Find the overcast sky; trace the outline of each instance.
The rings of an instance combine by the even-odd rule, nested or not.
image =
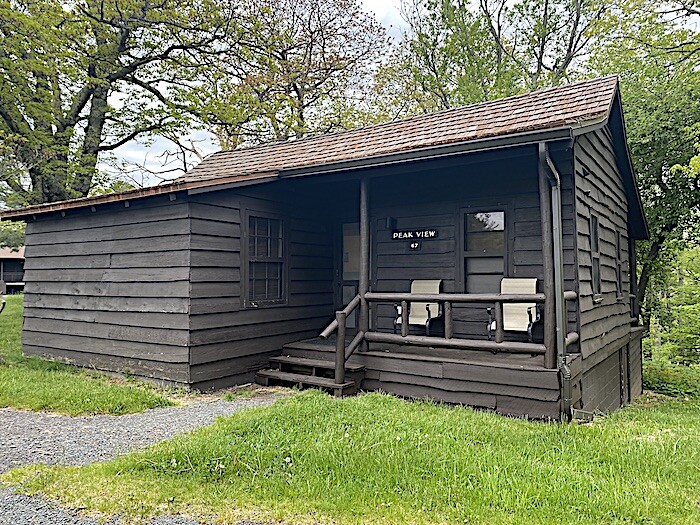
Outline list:
[[[163,139],[157,139],[151,146],[146,147],[135,142],[129,143],[113,151],[117,161],[125,161],[133,165],[143,165],[156,172],[162,171],[162,157],[164,152],[173,148],[171,143]],[[377,20],[386,27],[389,34],[395,39],[400,37],[401,28],[404,23],[400,15],[400,8],[401,0],[361,0],[365,10],[374,13]],[[204,132],[196,132],[192,137],[197,143],[200,150],[206,155],[218,151],[219,145],[211,134]],[[161,178],[156,176],[132,174],[132,181],[142,186],[154,185],[161,182]],[[103,165],[103,169],[107,169],[111,172],[115,172],[113,168]],[[167,177],[172,180],[177,174],[168,174]]]

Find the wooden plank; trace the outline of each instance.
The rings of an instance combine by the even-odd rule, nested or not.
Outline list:
[[[24,344],[23,349],[25,355],[41,357],[70,363],[79,366],[106,371],[114,371],[143,377],[160,379],[182,383],[187,383],[189,375],[189,365],[185,363],[170,363],[140,359],[134,359],[117,356],[91,353],[54,348],[46,346],[39,346]]]
[[[299,332],[290,332],[272,336],[263,336],[240,341],[216,343],[191,346],[190,361],[192,365],[205,363],[227,359],[237,358],[249,355],[266,353],[280,351],[287,342],[312,337],[317,333],[314,331],[303,331]]]
[[[403,384],[399,383],[388,383],[369,379],[365,379],[362,383],[362,389],[373,391],[384,391],[398,396],[415,399],[425,399],[454,404],[459,404],[483,408],[496,409],[496,396],[489,394],[470,393],[460,392],[451,392],[424,386]]]
[[[93,296],[40,294],[25,293],[24,300],[25,308],[32,308],[41,309],[46,308],[65,309],[74,311],[83,310],[113,312],[143,312],[188,313],[188,298],[162,298],[100,297]]]
[[[542,366],[540,370],[526,370],[520,367],[514,366],[509,367],[505,366],[499,367],[486,365],[480,366],[471,364],[449,363],[443,363],[443,377],[468,381],[476,381],[497,384],[505,384],[531,388],[537,388],[549,390],[559,390],[558,372],[547,369]]]
[[[233,375],[243,374],[249,372],[255,372],[264,368],[268,367],[270,357],[279,353],[279,349],[272,352],[252,355],[239,358],[215,361],[197,365],[191,367],[190,374],[190,382],[195,383]]]
[[[104,254],[102,255],[95,255],[75,257],[36,257],[25,259],[24,270],[37,269],[50,269],[93,268],[106,268],[110,267],[110,255]]]
[[[168,345],[161,345],[129,341],[122,341],[70,335],[35,332],[24,330],[22,340],[25,345],[87,353],[115,356],[126,358],[175,363],[188,363],[187,347]]]
[[[117,310],[113,311],[99,311],[73,308],[67,309],[24,307],[23,314],[25,318],[58,319],[66,321],[79,321],[88,323],[111,324],[126,326],[162,329],[188,329],[189,317],[185,311],[181,313],[139,312]]]
[[[99,227],[94,227],[88,217],[83,223],[85,227],[84,229],[75,229],[58,232],[36,233],[27,236],[27,246],[50,246],[57,244],[136,239],[153,237],[154,231],[163,236],[176,235],[189,235],[190,221],[186,218],[180,218],[123,225]]]
[[[470,381],[430,377],[418,375],[412,375],[400,373],[380,371],[379,379],[381,382],[411,384],[431,387],[452,392],[467,392],[506,395],[532,400],[555,401],[559,400],[559,391],[497,383],[488,383],[477,381]]]
[[[64,232],[75,229],[80,230],[87,228],[100,228],[149,222],[155,222],[188,217],[188,211],[187,204],[182,200],[170,202],[167,197],[157,198],[138,199],[131,202],[129,208],[124,208],[122,203],[107,207],[99,206],[97,213],[85,209],[67,210],[67,217],[50,214],[43,216],[38,216],[36,221],[32,221],[27,224],[27,238],[35,233]]]
[[[157,283],[110,283],[90,282],[86,283],[78,282],[68,283],[58,282],[26,283],[25,293],[34,293],[64,295],[96,296],[109,297],[152,297],[156,298],[169,297],[189,297],[190,285],[187,281],[170,282],[167,286]]]
[[[190,322],[191,331],[206,329],[227,327],[246,326],[263,323],[285,321],[290,321],[322,317],[329,318],[334,314],[333,304],[326,304],[301,307],[277,307],[266,312],[253,308],[217,314],[191,315]]]
[[[25,271],[25,282],[104,282],[117,283],[142,282],[153,282],[166,283],[176,281],[189,281],[189,267],[176,267],[174,268],[141,268],[119,269],[52,269],[38,270],[30,269]]]
[[[28,246],[25,252],[26,258],[50,256],[54,257],[59,256],[91,255],[100,254],[131,253],[140,253],[152,251],[161,251],[176,250],[189,245],[190,235],[170,235],[168,236],[159,236],[145,237],[138,239],[116,240],[76,243]]]
[[[261,317],[259,323],[242,326],[226,327],[204,330],[197,330],[192,332],[190,341],[191,345],[196,345],[230,341],[230,342],[259,337],[263,333],[269,335],[279,335],[307,331],[320,332],[328,318],[322,317],[289,321],[274,322],[273,312],[270,317]]]
[[[117,341],[130,341],[134,342],[171,345],[187,347],[189,340],[189,332],[186,324],[180,329],[156,329],[149,327],[133,326],[101,323],[32,317],[25,317],[24,322],[24,331],[35,332],[43,332],[49,334],[61,334],[112,340]]]

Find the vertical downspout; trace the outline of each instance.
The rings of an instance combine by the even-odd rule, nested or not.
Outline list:
[[[359,330],[366,334],[369,330],[369,309],[365,294],[369,291],[370,263],[370,239],[368,179],[363,177],[360,181],[360,272],[358,286],[358,294],[360,295]],[[363,340],[360,347],[362,351],[367,350],[367,342]]]
[[[571,372],[566,359],[566,340],[567,318],[564,297],[564,276],[562,219],[561,182],[560,177],[548,154],[547,144],[542,142],[538,145],[540,166],[547,174],[551,188],[552,225],[553,241],[554,275],[554,286],[556,321],[556,336],[557,362],[562,381],[562,419],[571,420]]]

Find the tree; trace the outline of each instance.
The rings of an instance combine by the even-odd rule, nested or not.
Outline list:
[[[0,221],[0,248],[4,248],[8,247],[13,249],[17,249],[24,245],[25,231],[25,224],[23,223]]]
[[[467,0],[406,0],[403,5],[403,13],[410,29],[404,36],[404,48],[398,59],[429,102],[426,106],[441,109],[464,104],[484,101],[525,92],[542,87],[559,85],[569,77],[573,68],[589,51],[609,2],[590,0],[480,0],[476,4]]]
[[[603,44],[597,48],[589,64],[591,74],[620,74],[622,94],[628,132],[628,141],[650,230],[650,241],[638,244],[639,279],[638,298],[643,307],[643,317],[647,323],[655,301],[654,294],[648,295],[648,290],[655,288],[654,279],[661,285],[668,270],[667,262],[672,255],[676,241],[682,241],[698,230],[700,217],[700,178],[697,158],[692,161],[700,134],[700,71],[692,58],[697,51],[699,35],[680,17],[674,23],[667,18],[677,4],[667,3],[661,4],[647,0],[628,0],[608,18],[608,35]]]
[[[206,98],[202,89],[202,79],[216,56],[236,38],[231,9],[212,0],[202,0],[196,3],[140,0],[81,0],[74,4],[55,0],[0,0],[0,185],[12,192],[8,205],[48,202],[87,195],[93,187],[99,156],[139,137],[157,134],[174,140],[207,114]]]
[[[357,124],[353,116],[355,101],[364,97],[377,62],[388,47],[385,31],[371,15],[363,12],[358,0],[243,0],[238,3],[241,31],[245,36],[238,47],[228,49],[223,70],[211,79],[210,88],[218,100],[218,113],[222,118],[215,129],[223,145],[227,147],[236,147],[241,144],[295,138],[352,127]]]

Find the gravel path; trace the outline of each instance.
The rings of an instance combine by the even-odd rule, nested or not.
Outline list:
[[[194,403],[186,406],[155,409],[143,413],[119,416],[74,417],[9,409],[0,409],[0,474],[16,466],[34,463],[80,465],[111,459],[119,455],[212,423],[219,416],[226,416],[246,408],[271,404],[278,396],[271,394],[263,394],[253,397],[226,401],[220,400]],[[14,494],[12,489],[0,489],[0,525],[40,524],[45,525],[97,525],[97,521],[78,517],[41,498]],[[151,525],[189,525],[195,522],[180,517],[166,516],[153,521]],[[119,524],[118,520],[109,520],[106,524]]]

